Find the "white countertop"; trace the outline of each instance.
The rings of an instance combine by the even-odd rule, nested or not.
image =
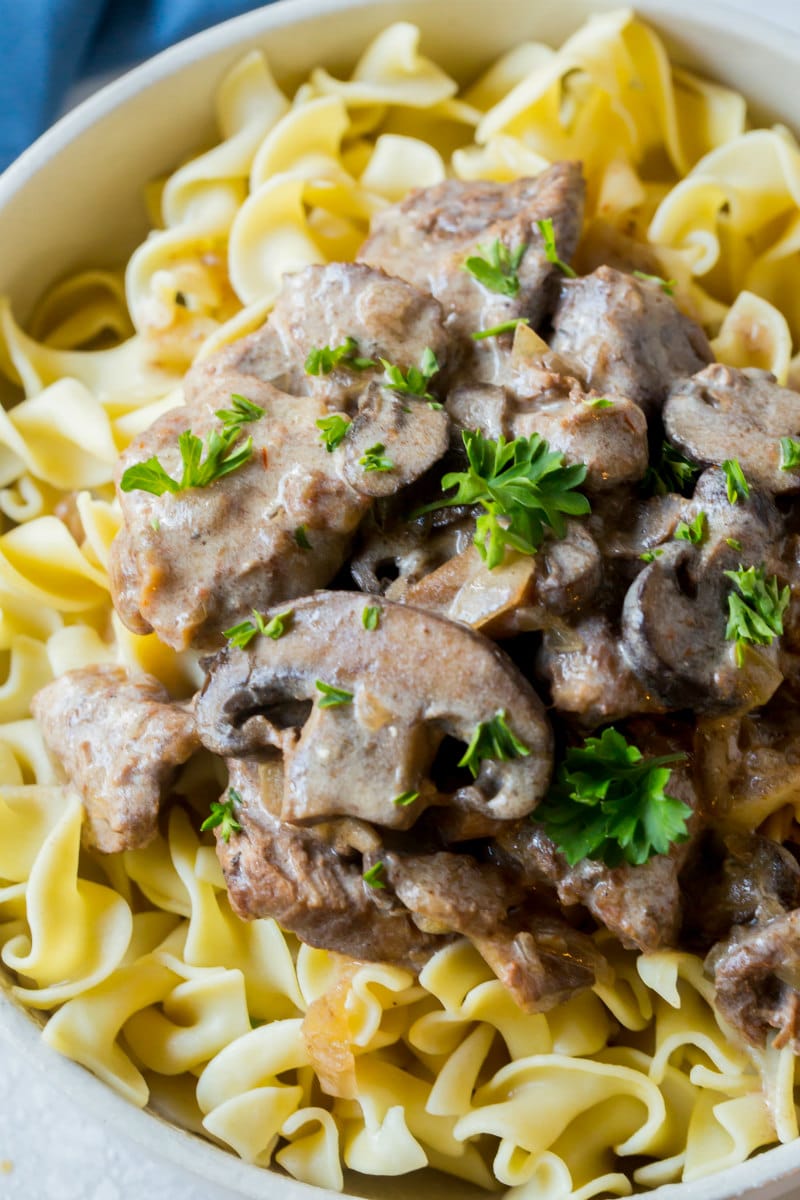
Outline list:
[[[0,1052],[0,1200],[235,1200],[233,1192],[187,1174],[161,1159],[146,1159],[138,1146],[94,1116],[87,1116],[49,1084],[45,1076],[33,1071],[20,1054],[1,1043]],[[750,12],[757,8],[764,17],[800,33],[800,9],[794,0],[726,0],[730,7]],[[269,1197],[269,1185],[265,1178],[265,1200]]]

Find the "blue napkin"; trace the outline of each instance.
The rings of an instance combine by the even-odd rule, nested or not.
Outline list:
[[[147,58],[171,44],[219,22],[260,6],[265,0],[0,0],[0,171],[4,168],[58,116],[69,88],[82,79],[130,66]]]

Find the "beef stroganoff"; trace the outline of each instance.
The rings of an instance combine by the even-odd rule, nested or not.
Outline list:
[[[381,1177],[429,1167],[521,1197],[585,1197],[701,1177],[798,1134],[793,1087],[799,1043],[800,835],[796,817],[798,584],[794,494],[800,490],[796,269],[800,150],[787,129],[749,129],[742,97],[669,64],[657,35],[626,10],[592,19],[558,50],[522,42],[463,91],[421,52],[413,26],[394,24],[367,48],[347,81],[316,68],[292,98],[282,94],[257,50],[232,69],[217,92],[221,142],[148,190],[154,229],[120,274],[90,270],[50,289],[22,331],[5,302],[0,310],[0,367],[21,395],[0,417],[0,626],[9,669],[0,693],[0,947],[17,999],[46,1016],[44,1039],[122,1093],[258,1163],[340,1190],[344,1168]]]

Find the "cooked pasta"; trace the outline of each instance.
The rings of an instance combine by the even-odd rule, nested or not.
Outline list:
[[[167,1112],[253,1163],[332,1189],[344,1187],[343,1168],[379,1177],[433,1167],[487,1188],[503,1184],[517,1200],[563,1200],[695,1178],[740,1162],[760,1147],[799,1135],[793,1099],[795,1061],[789,1050],[744,1051],[725,1027],[699,959],[677,951],[638,956],[597,933],[615,976],[547,1013],[524,1014],[468,942],[437,952],[417,978],[397,967],[359,963],[302,945],[269,918],[243,923],[232,911],[210,839],[198,834],[206,768],[186,768],[166,832],[145,849],[105,856],[81,847],[81,800],[59,783],[29,709],[32,696],[49,680],[74,667],[113,662],[153,672],[175,696],[188,696],[203,678],[195,655],[128,632],[111,611],[107,552],[122,519],[111,487],[113,463],[138,432],[182,400],[181,377],[192,362],[260,325],[280,290],[283,275],[310,264],[354,258],[373,217],[407,192],[448,178],[512,180],[564,159],[581,159],[588,183],[588,216],[577,264],[588,263],[613,236],[633,237],[654,252],[684,309],[706,325],[722,363],[767,367],[782,381],[800,379],[800,296],[795,285],[800,233],[800,148],[786,128],[749,130],[743,97],[670,64],[657,35],[625,9],[587,21],[558,51],[537,43],[518,44],[464,91],[421,52],[416,28],[395,23],[368,46],[347,81],[317,67],[293,97],[283,95],[260,51],[251,51],[222,82],[216,95],[220,141],[148,191],[155,228],[120,275],[93,270],[55,285],[22,331],[6,301],[0,307],[0,368],[18,390],[18,402],[0,414],[0,645],[5,663],[0,704],[0,947],[17,1001],[49,1015],[43,1038],[133,1102]]]

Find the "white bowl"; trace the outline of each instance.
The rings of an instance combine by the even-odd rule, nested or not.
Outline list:
[[[165,172],[212,135],[214,90],[227,69],[250,47],[263,47],[280,84],[294,85],[317,63],[334,70],[350,67],[366,42],[391,21],[404,18],[422,27],[424,50],[455,77],[466,80],[516,41],[531,37],[557,45],[590,14],[619,6],[602,0],[508,0],[489,6],[485,0],[286,0],[228,22],[177,45],[96,94],[60,121],[0,177],[0,294],[9,294],[19,319],[49,284],[78,266],[120,264],[146,232],[142,185]],[[638,11],[655,25],[676,60],[746,93],[757,115],[800,127],[800,39],[754,15],[711,1],[639,0]],[[148,1154],[161,1156],[242,1196],[286,1200],[333,1200],[336,1195],[248,1165],[213,1145],[125,1102],[81,1067],[57,1055],[41,1041],[38,1024],[10,998],[8,978],[0,970],[0,1036],[12,1041],[51,1082],[90,1112],[136,1139]],[[651,1194],[662,1200],[726,1200],[747,1195],[772,1200],[800,1191],[800,1140],[762,1153],[742,1165],[690,1184],[668,1185]],[[347,1194],[393,1200],[415,1200],[423,1193],[417,1176],[375,1180],[350,1174]],[[467,1185],[431,1176],[425,1200],[482,1194]]]

